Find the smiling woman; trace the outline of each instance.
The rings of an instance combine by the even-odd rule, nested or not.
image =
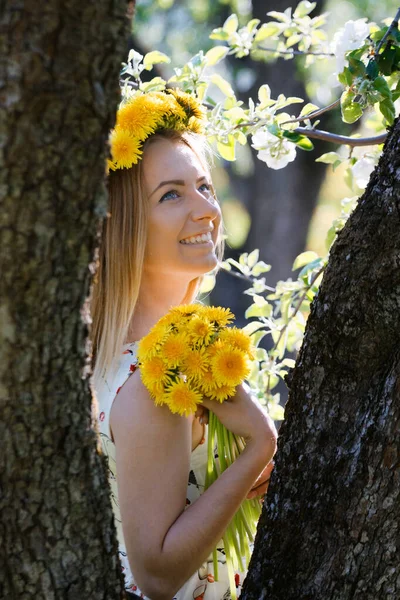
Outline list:
[[[221,251],[221,214],[211,181],[204,137],[200,134],[202,111],[196,100],[184,93],[176,92],[140,94],[120,108],[115,131],[111,135],[112,156],[109,179],[110,204],[109,215],[103,226],[97,280],[94,286],[92,311],[93,323],[92,333],[95,367],[93,382],[99,408],[99,428],[104,452],[108,457],[110,485],[126,589],[153,600],[191,600],[202,597],[206,600],[222,600],[229,592],[229,582],[223,546],[220,541],[226,527],[275,451],[276,435],[272,422],[240,386],[232,401],[215,406],[203,398],[203,406],[214,411],[226,427],[247,440],[246,448],[234,464],[203,493],[207,463],[205,412],[186,417],[171,413],[165,406],[156,406],[143,384],[137,362],[137,343],[171,307],[194,301],[202,276],[217,266]],[[215,578],[210,554],[217,545],[219,549],[219,580]],[[162,359],[152,367],[151,377],[163,377],[165,366]],[[238,587],[243,574],[235,573]],[[169,352],[179,352],[179,348],[170,348]]]

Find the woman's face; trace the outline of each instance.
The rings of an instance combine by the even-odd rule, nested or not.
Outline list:
[[[143,159],[144,186],[149,205],[148,237],[146,247],[144,269],[146,273],[180,275],[187,275],[190,280],[202,275],[216,267],[217,261],[215,250],[221,219],[220,209],[211,191],[209,174],[191,148],[181,142],[160,138],[147,147]]]

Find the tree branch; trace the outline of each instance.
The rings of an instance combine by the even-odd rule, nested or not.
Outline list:
[[[324,113],[334,109],[340,105],[340,98],[329,105],[325,107],[312,112],[306,115],[280,123],[280,125],[283,125],[291,123],[299,122],[303,121],[307,119],[311,119],[316,118]]]
[[[332,53],[318,52],[294,50],[279,50],[272,48],[271,48],[259,46],[258,45],[257,50],[261,50],[277,54],[286,55],[303,55],[324,56],[333,57],[336,56]]]
[[[288,326],[289,322],[296,316],[302,305],[306,297],[308,292],[312,287],[320,275],[322,275],[326,267],[324,265],[313,275],[310,282],[304,290],[298,300],[293,312],[288,321],[282,328],[279,335],[277,340],[270,352],[273,353],[277,349],[281,339]]]
[[[372,137],[356,138],[349,137],[315,129],[310,129],[303,127],[299,127],[293,130],[293,131],[311,138],[324,140],[332,143],[353,146],[359,146],[378,145],[384,143],[387,137],[387,133]]]
[[[400,7],[397,12],[395,17],[377,47],[375,54],[378,55],[383,45],[391,33],[393,29],[397,29],[398,27],[400,15]]]
[[[232,276],[247,282],[251,284],[252,286],[257,280],[257,278],[249,276],[247,276],[241,273],[231,270],[230,270],[223,266],[220,266],[220,269]],[[273,292],[275,292],[275,288],[270,287],[265,285],[265,290]]]

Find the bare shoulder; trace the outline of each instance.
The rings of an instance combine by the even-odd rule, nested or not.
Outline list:
[[[111,410],[110,417],[110,426],[115,442],[119,436],[129,432],[133,433],[137,433],[145,428],[149,434],[149,430],[162,428],[166,430],[164,433],[168,435],[168,430],[173,434],[182,435],[185,431],[190,431],[191,425],[190,420],[172,414],[166,406],[157,406],[144,385],[141,379],[139,371],[135,371],[129,378],[122,387],[114,400]]]

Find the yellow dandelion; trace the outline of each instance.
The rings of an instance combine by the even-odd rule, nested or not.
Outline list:
[[[198,391],[193,389],[183,380],[179,380],[171,385],[167,390],[165,396],[165,401],[172,412],[184,416],[188,416],[195,413],[198,404],[202,402],[202,396]]]
[[[130,134],[142,141],[148,137],[152,133],[153,133],[157,125],[158,114],[152,110],[151,102],[147,101],[144,95],[135,98],[121,107],[117,114],[117,126],[129,131]]]
[[[228,398],[234,396],[235,394],[236,388],[235,386],[227,385],[223,385],[219,387],[216,387],[210,394],[210,398],[214,400],[216,400],[222,403],[224,401]]]
[[[201,391],[206,395],[212,395],[212,393],[216,388],[217,387],[216,383],[215,378],[211,370],[210,369],[203,373],[202,374],[201,379],[199,383]]]
[[[209,360],[205,352],[204,353],[204,348],[190,350],[187,354],[184,359],[182,367],[184,374],[190,379],[198,379],[201,384],[203,376],[208,370],[209,368]]]
[[[188,119],[193,117],[199,120],[205,119],[205,111],[201,104],[199,103],[197,99],[179,89],[173,89],[175,90],[170,90],[170,92],[179,104],[181,106],[182,106]]]
[[[205,317],[211,322],[215,322],[217,326],[225,326],[231,322],[235,317],[229,309],[218,307],[210,306],[212,307],[203,307],[203,312]]]
[[[189,120],[188,127],[192,132],[199,134],[203,134],[205,130],[205,127],[203,121],[195,117],[191,117]]]
[[[163,388],[170,382],[171,373],[167,366],[161,357],[157,356],[153,356],[145,361],[141,365],[140,369],[142,381],[152,394],[157,394],[163,391]]]
[[[225,342],[239,349],[248,354],[249,357],[253,357],[254,348],[251,340],[250,336],[240,329],[235,327],[225,329],[220,333],[220,337],[221,341]]]
[[[171,309],[170,314],[172,315],[176,315],[180,317],[185,316],[191,316],[199,313],[201,307],[200,305],[192,304],[187,304],[183,305],[180,305],[175,307]]]
[[[188,345],[188,339],[185,333],[179,333],[175,334],[170,334],[162,345],[161,352],[163,360],[172,368],[179,366],[183,361],[189,350]]]
[[[156,355],[159,349],[160,345],[165,339],[169,331],[169,327],[165,324],[156,323],[158,324],[151,329],[149,333],[145,337],[140,340],[138,347],[138,352],[137,354],[139,362],[143,362],[143,361]]]
[[[207,319],[197,315],[193,316],[188,325],[188,332],[191,338],[194,343],[209,344],[214,333],[215,329],[211,322]]]
[[[167,314],[162,317],[161,318],[158,322],[160,324],[168,326],[172,326],[169,328],[173,329],[178,322],[179,320],[179,316],[171,311],[170,310]]]
[[[228,346],[221,349],[212,359],[211,364],[213,373],[218,386],[227,385],[236,386],[242,382],[250,372],[249,362],[245,354],[237,348],[233,348]]]
[[[207,353],[210,358],[215,356],[218,352],[224,348],[224,344],[222,343],[220,339],[216,339],[214,342],[207,346]]]
[[[132,165],[137,163],[142,152],[139,148],[140,144],[139,140],[135,139],[128,131],[120,128],[116,128],[112,132],[110,136],[111,153],[113,162],[117,168],[130,168]]]

